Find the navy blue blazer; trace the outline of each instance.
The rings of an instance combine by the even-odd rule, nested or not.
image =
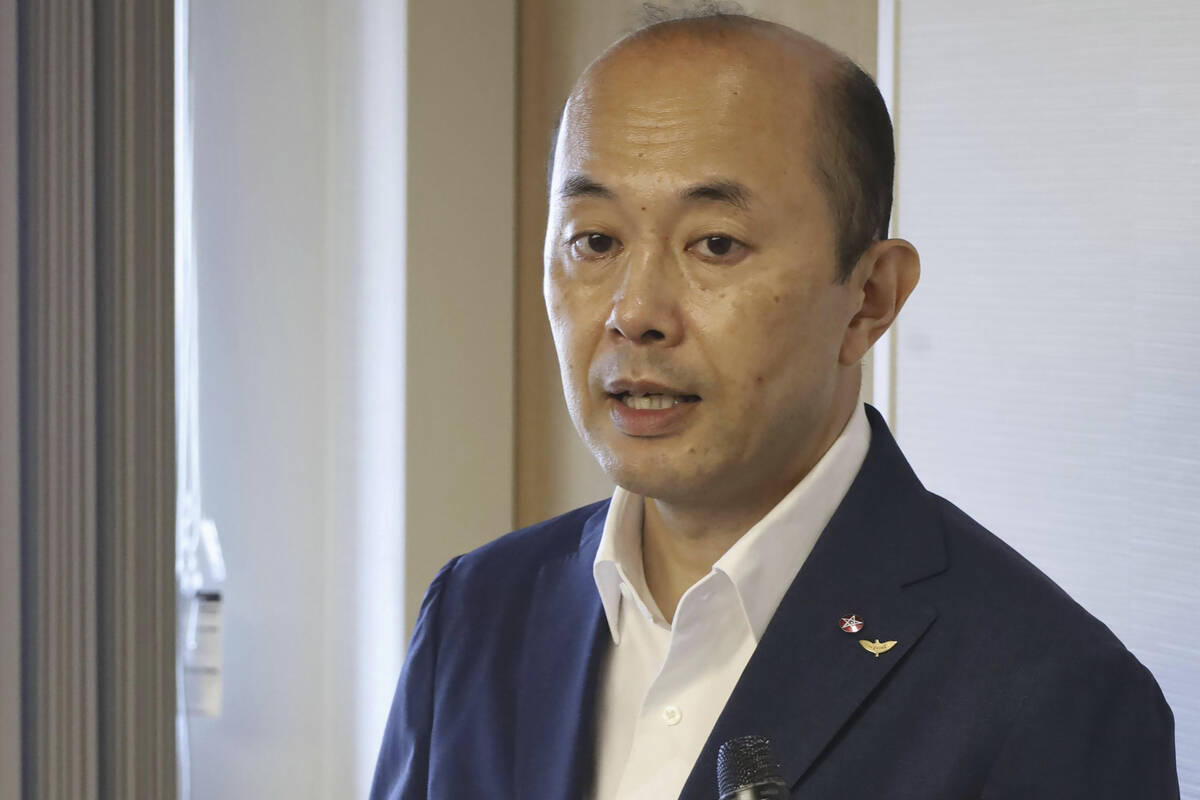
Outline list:
[[[1172,714],[1152,676],[1109,631],[1036,568],[950,503],[922,488],[877,412],[868,406],[873,438],[862,469],[780,604],[709,737],[680,796],[686,800],[715,799],[715,763],[718,746],[733,736],[762,733],[771,739],[795,798],[985,798],[1141,798],[1178,798]],[[423,601],[386,729],[371,795],[374,800],[583,799],[591,786],[597,671],[611,642],[591,570],[608,504],[602,501],[505,536],[444,566]],[[866,623],[857,635],[841,631],[839,619],[854,612]],[[893,649],[875,657],[858,640],[896,641]]]

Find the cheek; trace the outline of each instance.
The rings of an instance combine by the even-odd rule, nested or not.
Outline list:
[[[728,312],[731,349],[738,353],[738,358],[748,366],[754,364],[762,368],[778,366],[788,352],[793,349],[804,328],[806,299],[798,292],[767,285],[739,291],[733,298]]]
[[[548,275],[545,285],[545,301],[553,338],[564,383],[578,391],[583,391],[586,383],[590,357],[597,344],[597,331],[603,333],[603,320],[597,325],[595,320],[596,314],[587,290],[563,278],[561,272]]]
[[[561,353],[580,326],[582,320],[578,289],[568,278],[559,265],[552,263],[547,268],[544,283],[544,298],[553,336],[557,347]]]
[[[559,287],[548,280],[545,291],[545,302],[552,335],[557,349],[561,355],[566,341],[570,334],[571,327],[569,323],[570,318],[564,294]]]
[[[740,412],[754,413],[767,407],[795,402],[798,394],[806,394],[827,372],[832,375],[840,340],[834,333],[827,307],[831,298],[785,285],[767,285],[743,289],[734,295],[720,316],[724,320],[720,326],[711,325],[706,333],[712,358],[724,376],[724,383],[733,392]],[[710,319],[718,316],[710,310]]]

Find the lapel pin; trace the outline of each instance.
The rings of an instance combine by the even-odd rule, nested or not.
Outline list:
[[[862,619],[855,614],[840,618],[840,626],[843,631],[849,633],[857,633],[863,628],[864,624]]]
[[[880,642],[877,638],[872,642],[864,639],[859,641],[864,649],[874,654],[876,658],[893,648],[898,643],[895,641]]]

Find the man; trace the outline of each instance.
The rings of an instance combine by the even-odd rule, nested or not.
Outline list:
[[[566,104],[553,161],[545,252],[545,294],[569,410],[581,436],[619,488],[610,500],[506,536],[443,567],[425,598],[383,744],[373,792],[375,798],[713,798],[717,748],[735,735],[767,735],[794,798],[1177,798],[1172,717],[1153,678],[1104,627],[1004,544],[916,480],[878,414],[859,403],[862,357],[892,322],[917,282],[920,262],[911,244],[886,237],[894,167],[890,121],[871,80],[840,55],[791,29],[739,16],[712,16],[658,24],[618,42],[585,71]]]

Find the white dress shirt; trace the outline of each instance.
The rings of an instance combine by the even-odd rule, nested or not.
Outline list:
[[[614,493],[592,569],[614,644],[602,669],[597,706],[596,770],[593,797],[597,800],[661,800],[678,796],[717,719],[779,603],[859,471],[870,443],[870,427],[861,403],[838,438],[808,474],[714,564],[711,571],[682,595],[671,624],[666,621],[648,590],[643,571],[642,544],[643,498],[617,487]]]

